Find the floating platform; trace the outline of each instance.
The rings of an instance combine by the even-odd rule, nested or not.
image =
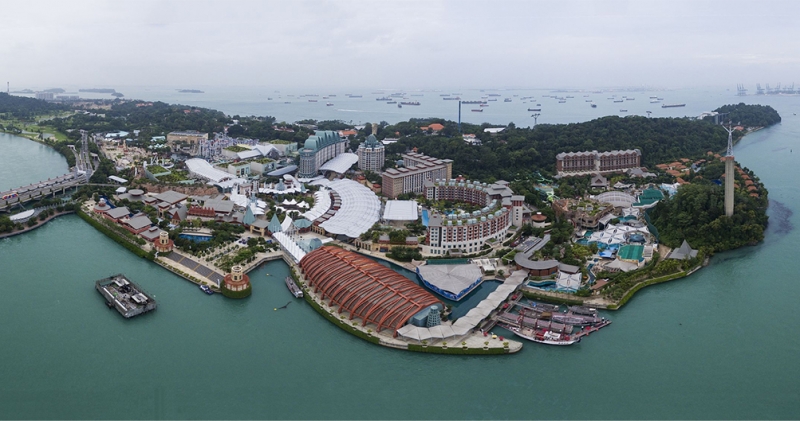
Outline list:
[[[117,274],[110,277],[99,280],[95,283],[97,291],[105,298],[109,307],[114,307],[124,318],[131,318],[149,311],[156,309],[157,304],[153,297],[145,292],[137,285],[132,282],[122,274]]]

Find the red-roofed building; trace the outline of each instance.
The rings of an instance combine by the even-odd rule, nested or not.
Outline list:
[[[428,131],[429,129],[434,132],[438,132],[444,129],[443,125],[438,123],[434,123],[427,126],[423,126],[419,128],[424,131]]]

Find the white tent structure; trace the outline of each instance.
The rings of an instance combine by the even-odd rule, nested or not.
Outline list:
[[[576,291],[580,288],[581,280],[581,273],[570,274],[563,272],[559,272],[558,277],[556,283],[559,289],[572,290]]]
[[[595,242],[608,245],[615,244],[622,244],[626,242],[626,236],[632,233],[639,232],[645,234],[649,234],[647,227],[636,228],[625,225],[617,225],[609,224],[604,231],[598,231],[593,233],[588,240],[590,242]]]
[[[274,239],[281,245],[282,249],[288,253],[294,261],[295,263],[299,263],[305,256],[306,252],[302,250],[300,246],[294,242],[290,236],[282,232],[272,233],[273,240]]]
[[[418,218],[418,203],[414,200],[389,200],[386,204],[383,215],[383,220],[404,221],[416,221]]]

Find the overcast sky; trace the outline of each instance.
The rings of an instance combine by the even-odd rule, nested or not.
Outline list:
[[[13,87],[75,85],[91,87],[130,85],[209,86],[247,86],[361,88],[402,87],[411,88],[462,87],[600,87],[646,85],[662,87],[713,85],[800,83],[800,1],[646,1],[434,1],[73,1],[4,0],[0,5],[0,81],[10,81]]]

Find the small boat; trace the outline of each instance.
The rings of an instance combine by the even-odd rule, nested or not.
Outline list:
[[[385,103],[390,104],[397,104],[397,101],[388,101]]]
[[[504,102],[512,102],[512,99],[508,98],[506,98],[505,97]]]
[[[566,103],[566,100],[559,100],[559,103]]]
[[[290,276],[285,277],[285,282],[287,286],[287,287],[294,297],[298,298],[302,298],[303,296],[303,291],[301,290]]]
[[[597,105],[593,103],[591,104],[590,104],[592,108],[597,108]]]
[[[387,101],[392,99],[389,97],[379,97],[381,98],[376,98],[376,101]]]
[[[490,105],[486,104],[480,104],[479,107],[487,107]]]
[[[334,104],[329,102],[327,104],[326,102],[326,106],[333,106]]]
[[[398,109],[399,108],[402,108],[402,104],[397,104]]]
[[[203,284],[198,287],[202,290],[202,291],[209,295],[213,295],[214,293],[214,291],[208,286],[204,284]]]
[[[624,109],[621,109],[620,111],[621,113],[625,113],[628,111]]]
[[[473,109],[470,111],[475,112],[482,112],[485,110],[481,109]]]
[[[614,100],[613,102],[617,103],[621,103],[625,101],[623,100]]]
[[[308,102],[318,102],[318,100],[314,99],[309,99]]]

